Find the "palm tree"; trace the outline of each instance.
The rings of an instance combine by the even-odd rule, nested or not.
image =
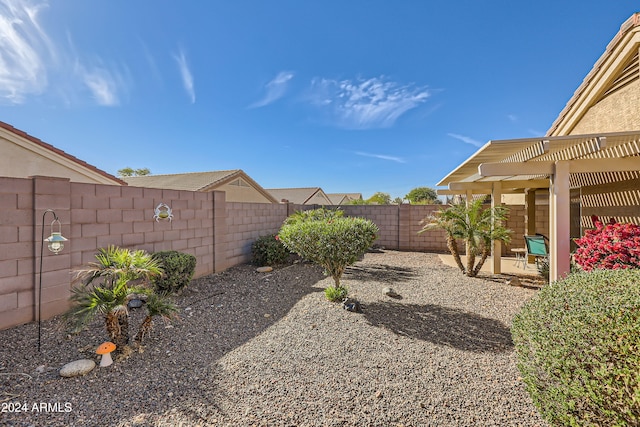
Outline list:
[[[65,316],[75,331],[79,331],[98,314],[104,315],[106,329],[110,340],[116,344],[118,351],[122,351],[129,341],[129,314],[127,306],[127,295],[137,292],[148,293],[149,289],[142,286],[130,286],[134,282],[138,282],[142,285],[147,285],[150,278],[160,275],[162,271],[159,262],[146,252],[141,250],[135,251],[111,246],[107,248],[101,248],[96,256],[97,262],[89,263],[87,268],[78,270],[75,282],[81,283],[73,288],[71,298],[72,306]]]
[[[135,342],[142,345],[144,338],[150,335],[153,325],[153,318],[156,316],[160,316],[166,319],[174,318],[177,312],[177,307],[165,297],[152,292],[148,294],[148,297],[146,303],[147,315],[143,321],[138,332],[135,337]]]
[[[477,199],[467,204],[463,202],[449,205],[447,209],[438,211],[428,219],[426,224],[420,232],[431,230],[437,228],[443,229],[447,235],[447,245],[461,271],[469,277],[476,277],[490,253],[492,242],[497,240],[506,243],[510,241],[510,231],[501,224],[507,219],[508,209],[502,205],[487,209],[483,208],[484,199]],[[457,245],[457,239],[461,239],[465,242],[467,255],[466,267],[462,263]],[[477,256],[481,256],[477,265],[475,261]]]

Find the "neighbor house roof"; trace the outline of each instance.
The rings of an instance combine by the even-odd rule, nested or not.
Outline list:
[[[327,195],[334,205],[338,205],[342,204],[347,203],[353,200],[362,200],[362,193],[327,193]]]
[[[289,188],[267,189],[268,192],[272,194],[275,199],[279,201],[286,201],[297,204],[325,204],[329,205],[333,203],[320,187],[313,187],[311,188]],[[322,203],[315,203],[319,201]]]
[[[64,151],[6,123],[0,121],[0,139],[10,144],[4,147],[7,151],[2,153],[2,162],[12,162],[4,166],[0,161],[0,173],[4,176],[26,177],[36,175],[46,175],[51,174],[57,177],[69,178],[71,181],[123,185],[127,185],[124,181]],[[9,172],[15,169],[15,162],[20,160],[12,156],[26,156],[29,164],[20,166],[20,173],[16,174]],[[34,168],[33,173],[28,167]],[[12,151],[10,156],[8,151]]]
[[[141,187],[205,192],[212,191],[223,185],[239,178],[241,178],[248,183],[257,191],[273,203],[277,203],[273,196],[250,177],[241,169],[233,170],[184,173],[175,174],[151,175],[128,177],[123,178],[129,185]]]

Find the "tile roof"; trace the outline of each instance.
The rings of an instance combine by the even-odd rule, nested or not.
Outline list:
[[[308,188],[290,188],[268,189],[267,190],[276,200],[281,201],[286,200],[292,203],[299,204],[304,204],[310,199],[317,193],[323,190],[319,187],[312,187]]]
[[[628,36],[637,32],[637,29],[640,25],[640,11],[629,17],[621,26],[619,31],[608,44],[605,51],[595,63],[590,71],[585,77],[581,83],[558,116],[554,121],[546,134],[548,136],[559,136],[558,130],[571,112],[576,106],[581,98],[589,95],[588,88],[599,78],[598,74],[602,71],[604,66],[613,56],[617,49],[620,49],[621,44],[629,42]],[[635,54],[637,55],[637,49],[634,45]],[[636,38],[633,43],[638,43]]]
[[[137,186],[151,188],[197,191],[207,191],[209,188],[221,183],[225,180],[241,173],[239,168],[234,170],[199,172],[173,174],[153,175],[126,177],[121,178],[132,186]]]

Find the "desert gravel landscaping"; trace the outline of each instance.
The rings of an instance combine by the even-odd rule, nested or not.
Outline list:
[[[385,426],[545,426],[520,382],[509,327],[523,303],[537,293],[536,287],[512,287],[505,284],[505,278],[467,278],[457,270],[442,264],[436,254],[379,251],[371,253],[345,273],[343,282],[362,305],[363,313],[353,313],[325,300],[323,289],[333,281],[312,264],[300,262],[265,273],[255,272],[255,266],[243,265],[195,281],[174,301],[180,306],[180,319],[167,326],[157,319],[154,332],[142,350],[106,368],[96,368],[83,377],[61,378],[58,371],[66,362],[87,358],[99,361],[94,349],[106,339],[101,320],[76,336],[67,336],[58,319],[43,322],[42,351],[37,352],[37,326],[32,323],[0,332],[0,400],[3,404],[0,425],[15,426]],[[381,291],[390,285],[401,297],[392,299]],[[132,309],[132,324],[135,328],[143,313]]]

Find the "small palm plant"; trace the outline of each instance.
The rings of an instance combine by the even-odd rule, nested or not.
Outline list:
[[[137,344],[141,345],[146,337],[150,335],[153,327],[153,317],[160,316],[166,319],[171,319],[175,317],[177,312],[177,307],[166,298],[166,296],[162,296],[152,292],[148,294],[148,297],[146,303],[147,314],[144,319],[134,339]]]
[[[506,220],[508,211],[506,207],[500,206],[484,209],[484,199],[477,199],[467,204],[463,202],[449,205],[448,209],[441,209],[425,220],[426,223],[420,233],[434,229],[442,229],[446,232],[447,245],[461,271],[469,277],[476,277],[490,253],[492,242],[497,240],[506,243],[510,241],[511,232],[501,224]],[[467,251],[467,259],[466,266],[463,265],[458,248],[457,239],[464,240]],[[475,263],[477,256],[481,256],[479,262]]]
[[[134,251],[113,246],[100,249],[96,257],[96,262],[89,263],[87,268],[78,270],[75,282],[81,283],[72,289],[71,301],[72,306],[65,316],[75,332],[80,330],[98,314],[104,316],[106,329],[110,340],[116,344],[118,351],[122,351],[129,343],[129,314],[127,306],[128,296],[133,293],[143,293],[151,296],[154,292],[146,287],[150,278],[160,275],[163,272],[159,262],[146,252],[141,250]]]

